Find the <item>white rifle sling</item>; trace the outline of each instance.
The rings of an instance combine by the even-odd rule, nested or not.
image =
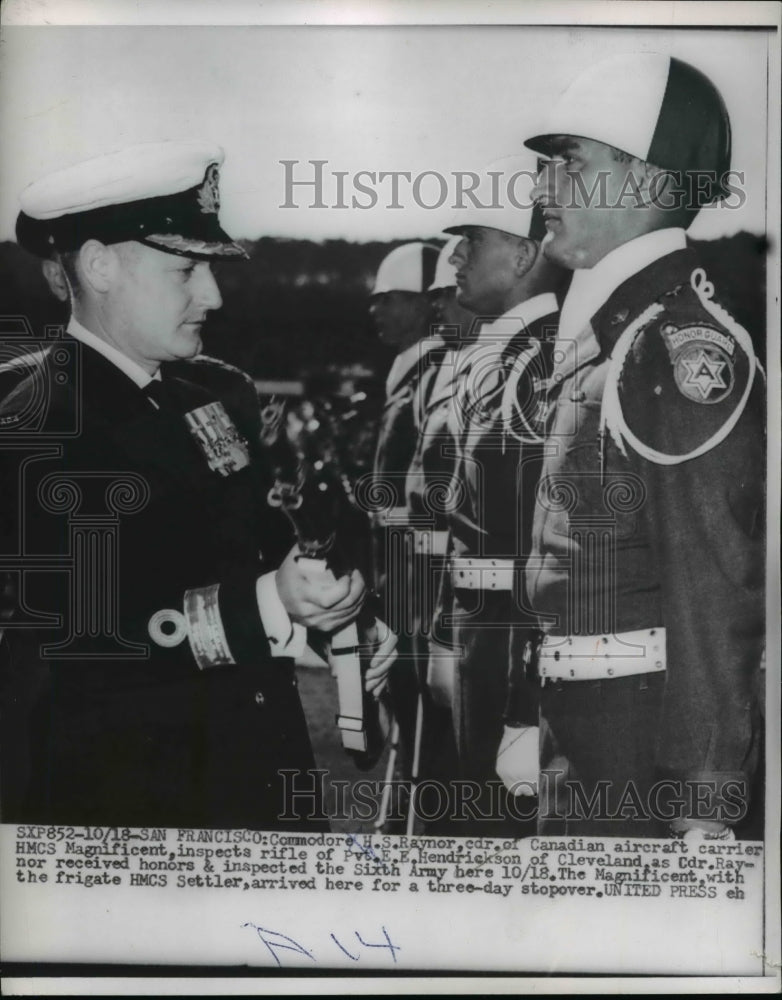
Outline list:
[[[367,740],[363,710],[363,681],[359,651],[359,638],[356,624],[352,623],[331,636],[331,658],[332,672],[337,684],[339,712],[336,721],[341,734],[343,747],[347,750],[367,751]]]

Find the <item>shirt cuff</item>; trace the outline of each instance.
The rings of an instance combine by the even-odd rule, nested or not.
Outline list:
[[[305,627],[291,621],[277,591],[275,573],[273,571],[261,576],[257,581],[256,594],[259,613],[272,657],[282,657],[295,658],[301,656],[305,650],[307,636]]]

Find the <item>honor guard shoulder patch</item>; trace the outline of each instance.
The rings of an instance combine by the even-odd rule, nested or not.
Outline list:
[[[686,398],[701,404],[719,403],[730,395],[735,383],[734,369],[736,350],[736,342],[731,336],[709,326],[695,325],[679,329],[666,323],[660,330],[672,357],[674,378],[677,388]]]
[[[600,417],[601,443],[610,438],[622,454],[627,455],[627,446],[649,461],[663,465],[675,465],[698,458],[718,446],[731,433],[745,409],[757,374],[762,380],[763,372],[756,360],[750,335],[720,306],[713,301],[714,289],[701,268],[691,274],[686,316],[676,316],[667,299],[654,303],[623,331],[613,349],[606,378]]]

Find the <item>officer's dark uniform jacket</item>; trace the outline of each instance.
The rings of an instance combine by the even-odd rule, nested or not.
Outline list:
[[[0,436],[12,435],[36,411],[43,413],[32,444],[52,446],[29,462],[30,450],[4,449],[5,484],[19,483],[25,557],[59,557],[66,572],[25,573],[18,620],[27,620],[32,611],[63,616],[60,627],[9,629],[11,663],[4,681],[3,719],[15,722],[3,745],[4,777],[14,772],[20,779],[4,789],[3,819],[72,823],[259,828],[296,825],[292,814],[286,818],[279,768],[311,768],[312,753],[290,659],[272,659],[256,600],[256,578],[277,566],[293,541],[285,519],[266,505],[269,478],[258,446],[259,414],[251,381],[241,373],[204,358],[161,366],[163,396],[156,402],[100,353],[69,339],[49,347],[49,407],[35,407],[41,377],[28,377],[0,404]],[[162,609],[182,610],[186,591],[196,595],[195,613],[221,627],[223,638],[211,652],[221,665],[199,669],[188,639],[170,646],[152,641],[149,618]],[[19,548],[18,535],[6,544]]]
[[[715,782],[718,797],[734,779],[744,788],[757,754],[752,684],[763,646],[764,518],[764,385],[745,332],[717,305],[692,250],[679,250],[659,259],[623,283],[592,318],[592,323],[555,367],[548,416],[549,444],[535,516],[532,556],[527,569],[527,591],[545,630],[554,635],[598,635],[665,626],[667,669],[656,746],[656,764],[662,777]]]
[[[540,471],[541,444],[538,440],[540,398],[551,362],[551,347],[557,331],[558,308],[555,296],[547,292],[516,307],[510,315],[482,330],[479,342],[465,350],[452,410],[459,451],[453,493],[458,500],[449,516],[455,556],[511,561],[517,568],[513,590],[490,590],[490,576],[484,574],[485,590],[458,588],[459,569],[452,574],[454,640],[461,649],[454,705],[454,721],[463,776],[495,781],[494,763],[502,729],[510,659],[524,646],[513,642],[513,633],[535,625],[535,617],[525,610],[521,568],[530,544],[535,489]],[[517,680],[514,721],[537,724],[536,689]]]

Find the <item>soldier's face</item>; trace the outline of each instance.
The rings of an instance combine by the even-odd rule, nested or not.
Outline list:
[[[117,347],[147,370],[154,371],[161,362],[193,357],[202,349],[201,329],[209,311],[220,307],[222,300],[208,262],[178,256],[133,242],[115,245],[117,264],[113,271],[107,304],[109,331]]]
[[[551,141],[549,158],[542,160],[533,196],[542,210],[547,232],[542,244],[546,258],[569,269],[591,268],[609,252],[638,234],[639,211],[643,211],[643,165],[637,160],[618,162],[611,147],[592,140],[569,136],[557,136]]]
[[[404,347],[417,341],[428,332],[428,322],[430,318],[430,307],[425,295],[419,293],[395,290],[373,296],[370,305],[370,312],[382,343],[396,347]]]
[[[457,286],[448,286],[430,294],[435,319],[440,325],[450,327],[458,327],[462,339],[468,335],[473,321],[473,314],[464,308],[457,300]]]
[[[459,305],[470,312],[487,316],[502,315],[506,310],[506,298],[518,277],[516,268],[517,248],[514,238],[498,230],[479,226],[466,228],[449,261],[456,269],[457,292],[456,300]]]

